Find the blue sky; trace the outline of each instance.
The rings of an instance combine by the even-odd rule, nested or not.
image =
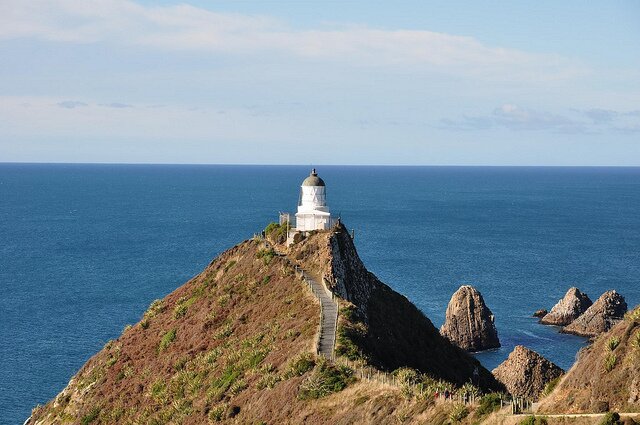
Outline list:
[[[523,2],[328,1],[194,1],[190,2],[109,0],[3,0],[0,11],[0,161],[51,162],[482,165],[640,165],[640,2]]]

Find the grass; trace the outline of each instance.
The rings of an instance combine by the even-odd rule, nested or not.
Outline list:
[[[312,373],[301,385],[299,389],[298,398],[302,400],[317,399],[342,390],[350,383],[354,381],[352,369],[342,366],[334,366],[329,363],[322,357],[316,365]]]
[[[482,416],[490,414],[495,411],[499,409],[501,405],[502,395],[498,393],[491,393],[484,396],[480,399],[480,404],[476,412],[476,416]]]
[[[612,336],[607,342],[607,348],[611,351],[615,350],[615,348],[619,345],[620,341],[618,337]]]
[[[176,329],[174,328],[164,334],[160,341],[158,348],[158,351],[161,352],[167,349],[170,344],[175,340],[176,336]]]
[[[616,412],[608,412],[599,424],[600,425],[622,425],[622,423],[620,420],[620,415]]]
[[[555,388],[560,381],[562,377],[560,376],[548,382],[545,386],[542,393],[542,396],[548,396]]]
[[[93,407],[87,414],[83,416],[80,423],[83,425],[87,425],[91,423],[96,419],[97,419],[100,413],[101,409],[98,407]]]
[[[548,423],[547,419],[546,418],[533,415],[530,415],[521,421],[520,421],[518,425],[547,425]]]
[[[469,414],[469,410],[467,408],[464,404],[455,404],[449,415],[449,418],[452,423],[458,423],[465,419]]]
[[[605,357],[604,362],[604,368],[606,372],[611,372],[615,367],[617,363],[617,357],[614,353],[610,353]]]
[[[288,365],[285,375],[286,377],[301,376],[313,369],[315,365],[315,362],[310,353],[302,353],[296,357],[291,360]]]
[[[256,258],[261,259],[262,259],[264,265],[269,265],[274,257],[276,256],[276,252],[271,248],[264,248],[259,250],[256,254]]]

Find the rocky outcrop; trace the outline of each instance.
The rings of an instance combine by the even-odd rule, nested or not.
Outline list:
[[[561,376],[564,372],[561,368],[537,353],[521,345],[515,347],[506,360],[492,371],[495,377],[504,384],[509,392],[514,396],[523,397],[534,400],[537,400],[547,384],[551,381]]]
[[[533,317],[540,318],[541,318],[548,314],[548,311],[545,309],[539,309],[534,312]]]
[[[504,388],[477,360],[444,337],[428,318],[405,297],[382,282],[372,273],[368,271],[359,257],[351,236],[342,223],[327,232],[318,232],[309,236],[300,243],[288,247],[288,255],[306,270],[324,281],[328,288],[348,305],[341,304],[336,351],[337,355],[358,356],[366,358],[368,363],[385,370],[392,371],[401,367],[410,367],[433,376],[461,385],[472,379],[482,388]]]
[[[600,298],[579,317],[569,325],[562,329],[563,332],[588,337],[592,337],[609,330],[622,319],[627,311],[627,305],[624,297],[614,290],[610,290],[602,294]]]
[[[550,312],[541,318],[540,323],[550,325],[565,326],[570,324],[587,310],[592,304],[592,302],[588,296],[575,287],[573,287],[568,290],[563,298],[552,308]]]
[[[460,347],[468,351],[478,351],[500,347],[498,335],[494,322],[494,316],[485,304],[481,293],[471,286],[463,285],[453,295],[447,307],[445,323],[441,328],[441,334]]]

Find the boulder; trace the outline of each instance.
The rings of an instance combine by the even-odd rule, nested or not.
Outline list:
[[[563,328],[562,332],[588,337],[593,337],[612,328],[617,323],[624,318],[624,316],[627,311],[627,305],[624,297],[614,290],[610,290],[601,295],[599,299],[580,316],[569,325]]]
[[[533,317],[540,318],[541,318],[548,314],[548,311],[545,309],[539,309],[534,312]]]
[[[571,287],[567,292],[563,298],[552,308],[550,312],[541,318],[540,323],[550,325],[564,326],[568,325],[585,312],[592,304],[592,302],[588,296],[575,287]]]
[[[505,361],[492,371],[495,377],[504,384],[509,392],[514,396],[527,398],[531,400],[536,401],[548,383],[564,374],[564,371],[559,367],[539,354],[523,346],[517,345]]]
[[[463,285],[453,295],[447,307],[445,323],[441,328],[440,333],[454,343],[465,350],[473,352],[500,347],[498,335],[494,322],[494,316],[486,305],[480,292],[471,286]]]

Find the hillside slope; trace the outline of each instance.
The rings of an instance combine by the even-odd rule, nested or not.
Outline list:
[[[460,385],[470,382],[486,390],[504,390],[503,386],[475,359],[443,337],[431,321],[406,298],[392,289],[367,270],[359,257],[351,236],[342,224],[330,232],[319,232],[290,247],[289,256],[322,279],[333,292],[348,303],[343,303],[338,351],[353,358],[361,357],[368,363],[384,370],[393,370],[400,367],[407,366],[428,374]],[[357,346],[350,348],[350,342]],[[354,347],[360,352],[355,353]]]
[[[441,380],[462,384],[473,379],[485,389],[502,388],[478,362],[443,338],[427,318],[405,298],[377,280],[361,263],[350,238],[342,228],[339,233],[319,232],[294,246],[287,257],[277,255],[266,242],[255,240],[246,241],[220,255],[200,274],[163,299],[152,304],[139,323],[127,328],[119,338],[110,342],[86,363],[57,397],[34,411],[28,424],[92,423],[171,423],[194,424],[219,422],[238,423],[395,423],[410,419],[442,424],[454,406],[450,402],[440,406],[431,399],[432,389],[418,396],[406,386],[359,380],[352,377],[353,371],[343,366],[334,366],[313,356],[320,315],[318,303],[303,280],[292,269],[293,260],[311,272],[330,271],[324,276],[342,288],[342,314],[340,321],[344,334],[341,343],[366,356],[371,364],[390,371],[402,366],[410,366],[428,374],[431,385],[448,385]],[[404,372],[414,383],[419,376]],[[339,360],[351,356],[345,351]]]
[[[628,313],[624,319],[607,332],[598,336],[594,343],[581,352],[578,360],[549,396],[542,400],[539,411],[545,413],[563,412],[568,413],[598,412],[608,410],[640,412],[640,306],[633,311]]]

